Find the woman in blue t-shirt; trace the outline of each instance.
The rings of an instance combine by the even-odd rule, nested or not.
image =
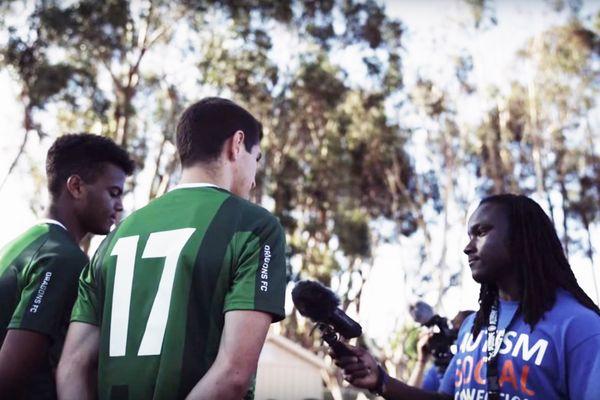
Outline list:
[[[457,354],[452,360],[444,376],[438,393],[429,392],[409,386],[389,377],[365,349],[352,348],[357,356],[339,358],[336,362],[344,371],[346,379],[355,386],[369,389],[389,399],[427,400],[432,399],[498,399],[523,400],[543,399],[600,400],[600,310],[578,285],[550,219],[536,202],[523,195],[502,194],[484,198],[468,222],[469,242],[464,250],[467,255],[474,280],[481,284],[478,312],[466,319],[459,333]]]

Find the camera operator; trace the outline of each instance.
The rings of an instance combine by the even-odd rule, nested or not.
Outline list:
[[[390,400],[449,400],[453,399],[528,400],[600,400],[600,310],[577,283],[551,220],[536,202],[523,195],[502,194],[485,198],[470,218],[468,225],[469,241],[463,252],[468,256],[473,278],[481,285],[478,311],[466,319],[458,335],[458,352],[451,360],[437,393],[409,386],[388,376],[383,369],[365,349],[348,346],[353,355],[337,357],[336,364],[343,369],[345,379],[355,386],[368,389]]]
[[[430,328],[421,333],[417,346],[417,361],[414,369],[408,381],[409,385],[431,391],[437,391],[449,362],[452,354],[449,348],[444,351],[433,351],[436,344],[440,342],[437,338],[443,332],[434,333]],[[471,310],[464,310],[457,313],[451,322],[451,336],[453,344],[455,344],[459,329],[466,317],[475,312]],[[426,371],[426,368],[433,357],[433,363]]]

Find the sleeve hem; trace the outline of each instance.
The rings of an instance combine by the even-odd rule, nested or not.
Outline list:
[[[11,324],[7,325],[7,330],[21,330],[33,332],[41,334],[48,337],[48,338],[52,338],[54,333],[46,331],[36,327],[26,326],[22,326]]]
[[[250,303],[236,303],[227,305],[223,310],[223,314],[229,311],[241,310],[248,311],[258,311],[266,313],[272,315],[272,323],[279,322],[285,318],[285,313],[283,309],[278,309],[258,306],[254,304]]]
[[[100,324],[96,321],[86,317],[79,315],[75,315],[71,317],[70,322],[79,322],[86,323],[92,325],[98,326],[99,328]]]

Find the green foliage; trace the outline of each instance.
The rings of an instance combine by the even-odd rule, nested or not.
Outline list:
[[[544,34],[541,45],[542,47],[538,53],[540,63],[547,69],[547,73],[555,74],[558,78],[564,74],[583,75],[589,74],[593,70],[592,59],[593,52],[598,52],[600,44],[600,39],[596,33],[582,26],[579,22],[575,20],[565,26],[555,28],[548,31]]]
[[[355,209],[339,213],[335,218],[334,233],[338,238],[341,250],[348,256],[363,257],[370,257],[370,229],[367,216],[359,210]]]
[[[131,24],[131,17],[129,11],[129,2],[125,0],[114,0],[99,2],[91,0],[78,2],[66,8],[61,8],[57,3],[39,11],[40,22],[44,27],[44,39],[63,47],[73,46],[80,51],[92,51],[97,55],[103,58],[113,54],[118,57],[126,51],[125,46],[127,39],[128,24]]]
[[[479,127],[477,134],[482,146],[472,148],[476,151],[475,161],[484,183],[482,187],[484,193],[501,192],[507,191],[542,194],[546,196],[552,218],[555,218],[555,208],[559,208],[563,216],[562,233],[563,244],[567,251],[583,247],[593,265],[592,245],[585,242],[585,236],[571,234],[573,228],[583,227],[587,234],[588,242],[590,237],[589,228],[592,223],[600,220],[600,214],[594,202],[598,200],[598,156],[594,153],[597,147],[587,116],[597,105],[599,68],[597,62],[599,35],[575,19],[564,25],[551,28],[533,38],[521,52],[521,62],[533,71],[524,82],[514,82],[507,95],[497,95],[497,106],[489,110],[488,117]],[[550,192],[559,195],[560,202],[553,201],[550,197]]]
[[[19,99],[25,112],[23,130],[42,132],[36,112],[55,108],[60,131],[91,130],[114,138],[132,152],[139,165],[154,175],[147,190],[149,199],[161,194],[178,175],[173,140],[177,118],[185,106],[205,95],[220,95],[234,99],[252,111],[264,123],[264,169],[258,179],[257,200],[269,200],[287,232],[294,279],[299,275],[338,285],[346,307],[352,300],[359,309],[361,292],[380,238],[401,241],[410,236],[419,240],[420,252],[413,271],[406,272],[415,287],[438,291],[440,299],[447,287],[455,285],[458,265],[446,265],[445,238],[440,256],[431,226],[448,231],[448,215],[453,205],[465,211],[473,196],[465,194],[462,180],[476,182],[482,195],[503,190],[560,194],[567,229],[582,227],[587,231],[600,220],[600,175],[596,136],[586,118],[597,105],[600,12],[591,23],[573,20],[534,37],[522,51],[520,61],[532,71],[531,76],[517,77],[505,91],[495,88],[488,94],[471,79],[475,60],[463,50],[451,61],[455,82],[440,82],[423,75],[410,87],[405,87],[402,68],[403,24],[388,17],[382,2],[371,0],[304,0],[286,1],[246,0],[68,1],[53,0],[34,3],[25,26],[11,27],[0,51],[1,63],[21,85]],[[459,100],[475,94],[490,107],[473,130],[460,125]],[[492,2],[467,0],[476,29],[491,29],[496,22]],[[398,345],[404,353],[404,363],[411,359],[417,335],[406,326],[399,334]],[[288,333],[308,345],[315,342],[294,315],[288,322]],[[426,134],[426,154],[414,155],[415,133]],[[406,107],[420,119],[418,126],[407,128],[401,116]],[[350,63],[364,67],[365,79],[353,79]],[[0,3],[0,15],[11,14],[14,1]],[[384,222],[394,225],[393,234],[377,232]],[[287,60],[275,53],[285,38]],[[359,55],[355,60],[336,62],[340,55]],[[581,242],[591,260],[593,246]],[[427,167],[416,169],[416,158]],[[148,199],[140,198],[135,206],[141,206]]]
[[[329,283],[332,276],[346,273],[369,261],[374,238],[369,233],[372,219],[382,217],[407,221],[411,212],[405,205],[413,177],[411,162],[404,150],[405,134],[386,118],[386,100],[402,87],[401,59],[398,53],[402,31],[400,23],[387,17],[381,4],[372,0],[358,1],[311,0],[290,2],[254,1],[160,1],[132,3],[127,0],[96,1],[81,0],[73,2],[51,1],[39,3],[28,19],[31,40],[14,31],[9,44],[4,50],[6,64],[11,65],[30,98],[27,108],[36,109],[56,100],[64,104],[57,118],[64,130],[93,128],[129,147],[141,168],[147,165],[148,135],[159,133],[162,137],[149,197],[158,194],[174,174],[176,162],[160,157],[173,139],[176,117],[188,100],[181,87],[167,82],[160,70],[149,70],[142,64],[155,46],[180,46],[182,57],[196,64],[198,87],[220,91],[247,106],[263,121],[266,134],[264,151],[267,167],[259,179],[261,194],[275,200],[275,211],[288,231],[293,256],[302,255],[302,273]],[[354,45],[372,53],[365,59],[372,81],[368,88],[348,86],[345,68],[330,61],[331,52]],[[282,29],[307,44],[294,53],[293,69],[283,69],[273,57],[273,28]],[[161,99],[156,105],[146,101],[151,98]],[[415,229],[401,229],[407,235]]]

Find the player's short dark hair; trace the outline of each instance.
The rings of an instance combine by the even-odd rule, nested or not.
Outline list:
[[[59,137],[48,150],[46,162],[46,171],[50,195],[57,198],[60,194],[63,186],[71,175],[78,175],[86,182],[93,183],[103,171],[105,164],[110,163],[122,169],[127,175],[131,175],[134,169],[134,163],[126,151],[110,139],[102,136],[85,133],[70,134]]]
[[[184,111],[178,122],[176,143],[182,166],[190,166],[198,162],[210,162],[218,158],[221,153],[224,142],[236,132],[244,131],[244,144],[248,153],[262,138],[262,124],[246,110],[232,101],[216,97],[207,97],[193,104]]]

